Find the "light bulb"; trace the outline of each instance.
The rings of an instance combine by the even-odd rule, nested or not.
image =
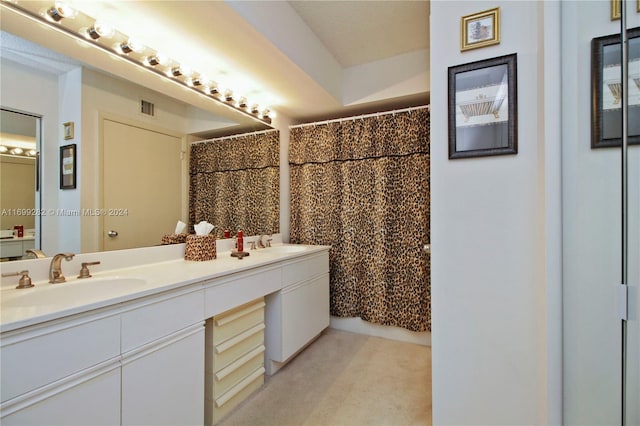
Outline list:
[[[19,148],[13,148],[11,152],[14,154],[19,155],[23,153],[24,152],[23,149]]]
[[[91,38],[95,40],[101,37],[110,38],[115,34],[115,29],[107,24],[102,22],[96,21],[92,27],[87,30],[87,33]]]
[[[125,42],[121,42],[120,47],[121,51],[126,54],[133,52],[141,52],[144,48],[145,47],[136,40],[132,38],[130,38]]]
[[[2,145],[0,145],[0,152],[4,153],[8,151],[8,148],[6,146]]]
[[[77,11],[71,7],[66,3],[61,1],[57,1],[53,7],[46,12],[49,18],[56,22],[58,22],[64,18],[73,18],[77,15]]]

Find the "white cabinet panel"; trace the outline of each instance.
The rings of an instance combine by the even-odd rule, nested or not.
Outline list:
[[[294,354],[308,343],[330,324],[329,307],[329,279],[328,274],[282,291],[282,358],[282,362]]]
[[[40,399],[37,401],[22,400],[24,407],[10,413],[2,418],[0,423],[4,426],[37,425],[58,426],[116,425],[120,423],[120,371],[118,364],[108,371],[93,377],[89,375],[85,380],[72,384],[64,383],[57,389],[49,389],[41,395],[35,395],[33,399]]]
[[[307,280],[322,274],[329,272],[328,250],[319,254],[310,256],[288,263],[283,266],[282,279],[282,288]]]
[[[275,268],[261,268],[256,272],[249,274],[237,274],[217,284],[205,288],[205,318],[209,318],[217,315],[258,298],[262,298],[267,294],[280,290],[282,283],[282,268],[279,266]]]
[[[28,332],[12,334],[3,334],[0,352],[1,373],[0,377],[2,402],[47,384],[116,356],[120,355],[120,318],[116,315],[104,318],[71,320],[45,328],[36,328]]]
[[[204,418],[204,325],[198,325],[160,340],[123,356],[122,377],[122,425],[203,425]]]
[[[203,320],[203,313],[202,290],[198,290],[170,297],[163,300],[153,299],[138,305],[135,309],[122,314],[122,351],[125,352],[165,336]]]

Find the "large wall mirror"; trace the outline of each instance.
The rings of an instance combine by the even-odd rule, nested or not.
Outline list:
[[[17,111],[2,108],[0,112],[0,208],[3,212],[0,216],[0,259],[7,260],[21,258],[28,250],[37,248],[40,244],[36,238],[40,225],[39,215],[35,213],[39,207],[38,168],[38,161],[40,117]]]
[[[17,111],[40,121],[40,168],[36,168],[36,160],[25,157],[24,162],[31,161],[32,172],[24,172],[32,179],[6,178],[3,159],[2,191],[4,196],[5,184],[15,186],[19,183],[26,186],[19,192],[35,202],[32,208],[53,213],[39,217],[42,226],[37,225],[37,219],[23,225],[25,234],[33,232],[34,245],[49,256],[62,251],[87,252],[159,245],[164,234],[172,233],[178,219],[188,223],[193,216],[189,212],[189,159],[191,143],[207,139],[268,130],[270,126],[258,120],[249,120],[233,111],[223,114],[214,113],[201,103],[184,98],[140,84],[140,70],[134,70],[136,82],[66,55],[28,39],[29,29],[22,33],[1,32],[1,105],[8,113]],[[60,184],[60,148],[72,144],[76,150],[77,189],[61,189]],[[3,218],[2,230],[18,225],[15,218]],[[36,206],[36,177],[40,172],[40,206]],[[124,245],[111,244],[125,235],[133,237]],[[278,228],[256,229],[256,233],[276,233]],[[3,29],[12,28],[7,17],[3,14]],[[6,202],[3,197],[2,208],[12,208],[14,201]],[[138,222],[124,224],[123,220],[138,216]],[[148,114],[144,107],[153,109],[153,115]],[[18,258],[14,256],[3,256],[3,260]],[[109,236],[112,230],[118,237]],[[73,130],[69,134],[69,122]]]

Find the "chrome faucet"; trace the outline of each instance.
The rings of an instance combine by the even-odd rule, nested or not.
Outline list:
[[[72,260],[75,254],[71,253],[59,253],[54,255],[51,262],[49,272],[49,283],[61,283],[67,281],[62,273],[61,262],[63,258],[68,261]]]

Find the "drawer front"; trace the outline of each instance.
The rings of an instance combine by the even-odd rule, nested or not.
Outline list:
[[[249,275],[245,275],[234,278],[222,283],[211,286],[205,289],[205,318],[214,317],[234,308],[247,303],[271,293],[278,291],[281,287],[282,272],[280,267],[267,270]]]
[[[203,315],[202,289],[155,302],[151,299],[147,304],[141,304],[136,308],[122,314],[122,353],[132,349],[163,337],[202,321]]]
[[[4,258],[5,257],[20,257],[24,254],[22,241],[10,241],[4,240],[6,241],[0,241],[0,257]]]
[[[255,371],[264,366],[264,354],[265,346],[261,345],[220,370],[214,374],[214,397],[218,398],[228,391],[234,386]]]
[[[241,339],[236,342],[230,342],[235,344],[226,346],[226,345],[215,347],[213,349],[213,370],[216,372],[225,367],[240,357],[254,349],[264,344],[264,324],[261,324],[251,329],[246,332],[246,335],[240,335]]]
[[[223,395],[213,401],[214,423],[217,423],[254,392],[261,388],[264,383],[264,368],[260,368],[247,377]]]
[[[264,308],[265,304],[262,298],[254,302],[247,304],[215,317],[214,318],[214,327],[213,337],[215,345],[234,337],[250,329],[256,325],[264,322]]]
[[[283,266],[282,275],[282,289],[293,284],[308,280],[322,274],[329,272],[329,265],[328,252],[323,252],[323,253],[303,258],[301,260],[290,263]]]
[[[10,337],[3,336],[0,352],[1,368],[1,397],[4,401],[114,357],[120,355],[120,320],[117,315],[93,320],[80,320],[48,328],[46,333],[35,330],[29,337],[29,331],[14,340]]]

